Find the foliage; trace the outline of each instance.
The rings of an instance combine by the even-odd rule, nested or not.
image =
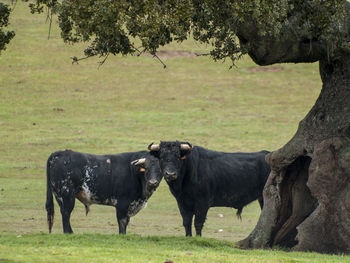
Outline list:
[[[6,49],[5,45],[6,46],[14,36],[15,35],[14,31],[5,31],[5,29],[8,25],[8,21],[11,10],[7,5],[0,2],[0,52],[1,54],[1,50],[5,50]]]
[[[306,42],[316,40],[333,50],[338,47],[348,47],[345,5],[349,4],[344,0],[331,0],[327,1],[317,0],[254,0],[250,1],[234,0],[142,0],[122,1],[106,0],[97,1],[89,0],[74,1],[68,0],[37,0],[31,6],[33,12],[42,12],[45,5],[58,16],[62,39],[67,42],[74,43],[81,41],[89,41],[90,45],[85,51],[86,56],[117,54],[130,54],[142,51],[147,51],[154,53],[159,47],[174,41],[183,41],[193,34],[194,39],[212,45],[210,53],[215,60],[229,58],[233,61],[249,50],[249,46],[241,45],[236,36],[243,25],[252,24],[259,35],[267,35],[273,38],[278,37],[291,37],[290,32],[294,34],[291,38],[301,39]],[[137,47],[136,43],[140,43],[141,47]]]

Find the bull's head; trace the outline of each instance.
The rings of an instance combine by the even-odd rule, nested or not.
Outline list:
[[[178,179],[181,175],[181,168],[184,161],[191,152],[193,146],[187,142],[171,141],[169,142],[160,142],[160,144],[153,144],[153,143],[148,146],[150,153],[158,158],[160,162],[160,168],[165,179],[168,183]]]
[[[147,156],[147,157],[132,161],[131,164],[138,167],[141,177],[143,192],[143,196],[147,198],[148,199],[157,188],[162,178],[162,176],[158,159],[151,155]]]

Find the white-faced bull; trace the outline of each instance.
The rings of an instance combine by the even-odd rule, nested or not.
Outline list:
[[[158,159],[152,156],[147,152],[134,152],[111,155],[95,155],[76,152],[68,150],[53,153],[48,159],[47,164],[47,196],[46,205],[48,226],[50,233],[52,228],[54,215],[53,194],[58,202],[62,216],[63,233],[73,233],[70,223],[70,216],[75,204],[75,198],[82,202],[85,206],[87,216],[90,204],[101,204],[115,207],[120,234],[125,234],[130,217],[136,215],[146,204],[148,199],[157,188],[162,178]]]
[[[265,160],[266,151],[247,153],[228,153],[213,151],[197,146],[192,147],[191,143],[174,141],[172,142],[162,142],[159,144],[152,144],[148,147],[151,154],[159,158],[161,171],[165,179],[169,186],[171,192],[177,200],[178,206],[183,219],[183,223],[186,232],[186,236],[192,236],[192,221],[194,216],[194,224],[196,231],[196,235],[200,235],[205,221],[209,207],[230,207],[238,209],[237,216],[240,217],[243,207],[255,200],[258,199],[261,207],[263,206],[263,199],[262,195],[263,189],[270,172],[270,168]]]

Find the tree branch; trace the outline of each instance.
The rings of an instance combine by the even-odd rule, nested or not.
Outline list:
[[[46,24],[49,19],[49,28],[48,35],[48,39],[50,39],[51,30],[52,26],[52,16],[53,16],[52,12],[52,8],[48,7],[47,9],[48,9],[47,11]]]
[[[71,57],[72,61],[72,64],[79,64],[79,61],[84,60],[93,56],[88,56],[81,58],[78,59],[75,55],[74,57]]]
[[[158,59],[158,61],[162,64],[164,69],[167,67],[165,63],[155,54],[157,53],[150,53],[153,57],[154,59],[154,57]],[[141,56],[140,55],[146,52],[146,48],[145,48],[141,51],[133,45],[131,46],[139,53],[135,55],[137,56]]]
[[[156,53],[153,54],[151,53],[153,56],[153,57],[157,58],[160,63],[162,64],[164,69],[167,67],[165,63],[156,55]]]
[[[107,54],[103,60],[99,62],[98,70],[103,64],[104,64],[108,57],[110,53],[107,53]]]

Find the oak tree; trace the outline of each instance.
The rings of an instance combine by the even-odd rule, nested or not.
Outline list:
[[[0,52],[6,49],[6,46],[14,36],[15,35],[14,31],[7,31],[9,15],[10,15],[11,10],[8,5],[5,4],[0,2]]]

